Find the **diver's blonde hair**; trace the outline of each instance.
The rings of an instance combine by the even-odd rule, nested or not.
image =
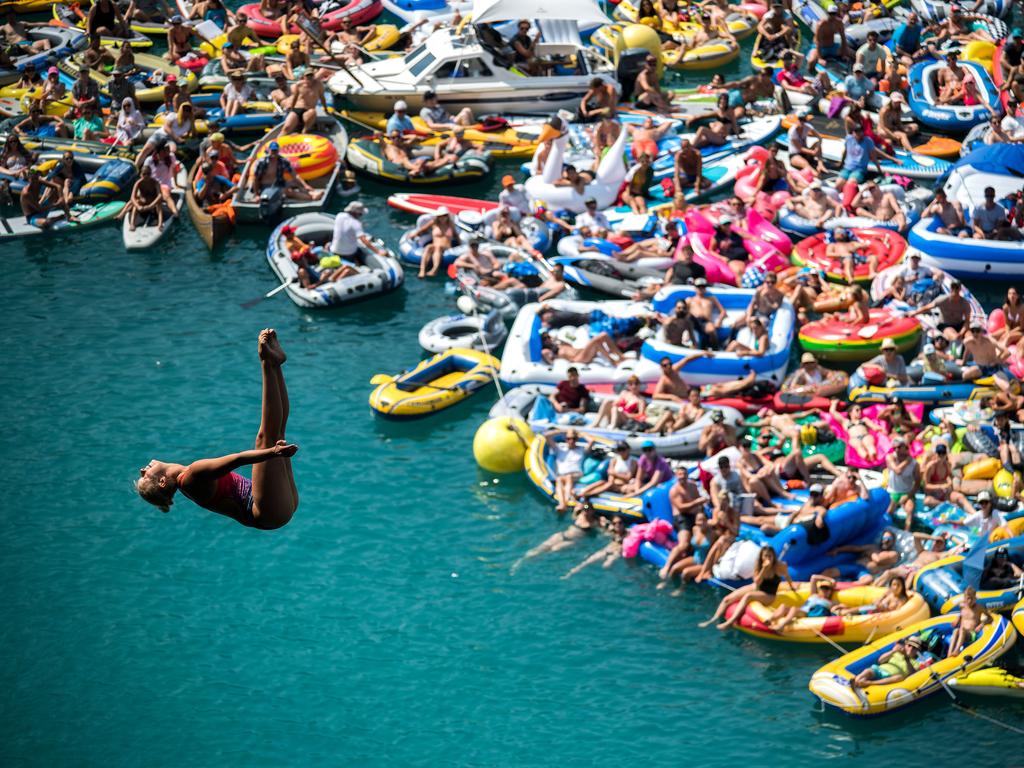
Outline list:
[[[168,512],[173,503],[173,494],[162,488],[154,481],[149,478],[139,478],[135,483],[135,488],[141,498],[155,506],[163,512]]]

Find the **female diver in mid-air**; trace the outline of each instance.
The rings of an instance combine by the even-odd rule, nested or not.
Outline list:
[[[281,367],[287,358],[273,329],[265,329],[259,334],[258,347],[263,381],[261,422],[254,449],[213,459],[204,459],[185,465],[153,460],[140,470],[140,476],[135,485],[141,497],[165,512],[169,511],[176,491],[208,510],[229,517],[246,526],[268,530],[282,527],[290,521],[298,505],[298,495],[292,473],[290,457],[296,453],[298,446],[285,442],[285,429],[289,412],[289,402]],[[252,465],[252,481],[232,471],[243,465]]]

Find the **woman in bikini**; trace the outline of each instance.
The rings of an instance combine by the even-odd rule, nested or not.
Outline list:
[[[211,459],[202,459],[187,465],[152,460],[142,469],[135,485],[141,497],[164,512],[169,512],[176,491],[209,511],[229,517],[246,526],[266,530],[280,528],[291,520],[299,501],[290,459],[299,448],[285,440],[285,429],[289,412],[289,402],[281,367],[287,358],[273,329],[265,329],[259,334],[258,353],[261,363],[263,383],[261,422],[254,449]],[[232,470],[252,464],[252,481]]]
[[[743,615],[750,602],[756,602],[769,607],[775,599],[778,588],[784,579],[789,585],[791,590],[795,592],[796,588],[791,579],[787,565],[778,559],[774,549],[766,545],[760,549],[752,583],[736,590],[725,596],[720,603],[714,615],[698,626],[707,627],[723,616],[730,605],[737,604],[736,609],[728,620],[717,625],[718,630],[725,630],[734,625]]]
[[[615,453],[610,460],[607,471],[607,478],[595,482],[582,489],[575,495],[581,500],[609,491],[620,494],[627,495],[634,486],[633,482],[637,473],[638,461],[630,455],[630,446],[624,441],[619,441],[615,447]]]
[[[598,417],[593,426],[597,428],[606,425],[613,429],[642,426],[645,432],[648,427],[647,420],[647,403],[641,392],[641,383],[638,377],[632,375],[627,381],[625,388],[616,400],[605,400],[601,405],[598,413]]]
[[[433,276],[437,274],[442,264],[444,253],[459,241],[451,216],[446,209],[441,209],[432,222],[427,222],[431,236],[431,241],[424,250],[421,260],[418,277]]]
[[[991,334],[994,339],[1007,346],[1014,344],[1024,336],[1024,305],[1021,301],[1017,287],[1011,286],[1007,291],[1006,299],[1001,309],[1004,317],[1004,326]]]
[[[592,564],[602,562],[603,568],[610,568],[622,555],[622,545],[627,529],[624,519],[616,514],[609,523],[602,519],[600,524],[609,531],[612,538],[610,542],[600,549],[589,556],[562,576],[562,580],[570,578]]]
[[[704,561],[716,539],[716,534],[705,511],[697,511],[686,547],[678,547],[672,551],[660,573],[662,579],[657,588],[664,588],[673,578],[678,577],[681,586],[673,595],[681,594],[681,588],[688,581],[692,581],[702,569]]]
[[[847,432],[847,442],[861,458],[873,465],[878,459],[878,450],[873,432],[883,431],[880,426],[871,420],[864,417],[862,406],[858,404],[851,404],[847,416],[842,415],[838,410],[839,401],[833,400],[830,407],[829,412]]]
[[[696,422],[706,414],[708,410],[701,404],[701,394],[699,388],[691,388],[687,394],[687,399],[676,412],[669,410],[664,413],[650,430],[665,434],[675,432]]]
[[[536,255],[541,255],[532,245],[528,238],[524,234],[516,222],[512,219],[511,212],[508,206],[502,205],[499,209],[497,217],[491,225],[491,234],[493,239],[508,246],[521,249]]]

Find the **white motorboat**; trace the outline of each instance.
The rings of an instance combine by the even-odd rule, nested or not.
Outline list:
[[[541,22],[542,37],[537,47],[538,57],[554,65],[548,75],[530,76],[516,67],[509,48],[498,49],[482,42],[473,27],[467,24],[460,29],[438,28],[420,45],[404,56],[379,60],[337,72],[328,82],[329,88],[363,110],[392,112],[395,101],[404,100],[414,114],[422,107],[423,94],[430,89],[436,92],[440,103],[452,112],[468,107],[476,113],[490,112],[536,114],[551,114],[560,109],[575,110],[593,78],[599,77],[617,86],[613,64],[601,54],[581,43],[576,22],[546,20]]]

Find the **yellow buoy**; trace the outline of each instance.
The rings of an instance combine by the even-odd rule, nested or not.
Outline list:
[[[630,24],[624,26],[615,38],[614,62],[618,64],[618,58],[623,51],[631,49],[645,49],[657,59],[657,73],[660,79],[663,73],[664,66],[661,53],[661,42],[657,31],[648,26],[640,24]]]
[[[534,436],[526,422],[518,418],[504,416],[490,419],[482,424],[478,429],[473,439],[473,453],[478,465],[488,471],[498,473],[510,473],[522,470],[527,449]]]

